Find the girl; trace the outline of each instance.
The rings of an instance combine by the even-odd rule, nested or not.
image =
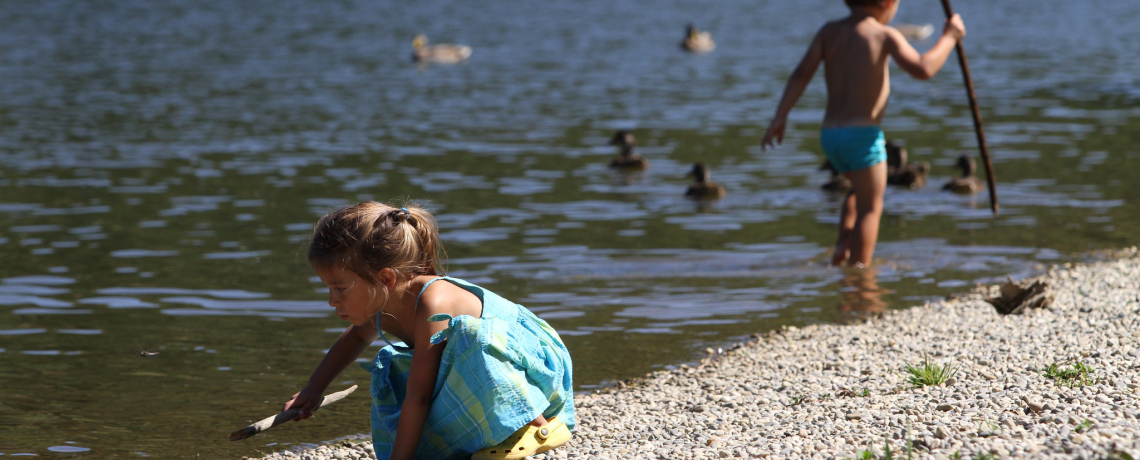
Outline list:
[[[380,335],[388,343],[364,369],[371,371],[371,420],[374,450],[378,459],[515,459],[550,450],[569,441],[574,424],[570,355],[554,329],[525,308],[466,281],[438,275],[440,244],[434,217],[421,207],[396,208],[375,202],[364,202],[324,215],[317,224],[309,247],[308,260],[329,290],[329,303],[351,326],[336,340],[305,386],[282,409],[301,407],[300,419],[309,417],[329,384]],[[391,343],[383,333],[394,335],[401,342]]]

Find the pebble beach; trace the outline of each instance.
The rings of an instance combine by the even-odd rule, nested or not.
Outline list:
[[[578,427],[570,444],[533,458],[666,459],[774,458],[838,459],[907,457],[943,459],[1021,458],[1106,459],[1140,458],[1140,254],[1135,248],[1119,251],[1111,261],[1053,267],[1037,279],[1049,284],[1053,298],[1050,306],[1004,317],[983,299],[998,295],[998,286],[984,286],[943,301],[892,311],[858,324],[822,324],[755,335],[753,341],[710,352],[699,364],[659,371],[577,399]],[[367,438],[333,441],[312,449],[273,453],[264,459],[374,459]],[[918,376],[943,373],[941,384],[917,385],[907,366],[928,368]]]

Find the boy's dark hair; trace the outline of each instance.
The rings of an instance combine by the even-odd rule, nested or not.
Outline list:
[[[844,0],[847,6],[851,7],[866,6],[883,6],[886,0]]]

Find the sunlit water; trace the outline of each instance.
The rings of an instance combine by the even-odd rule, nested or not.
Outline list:
[[[841,1],[666,3],[619,1],[533,2],[224,2],[0,2],[0,427],[0,454],[108,458],[232,458],[367,431],[367,396],[362,392],[306,421],[232,444],[227,433],[274,412],[299,388],[344,325],[329,309],[303,257],[307,235],[320,213],[364,199],[414,198],[436,211],[454,274],[527,305],[561,332],[575,359],[575,384],[582,390],[695,359],[705,350],[783,325],[843,321],[886,308],[901,308],[1002,278],[1027,276],[1095,249],[1133,245],[1138,241],[1140,44],[1132,35],[1140,3],[1128,0],[1081,3],[1056,0],[956,1],[970,31],[966,41],[997,170],[1002,213],[992,218],[984,195],[962,197],[938,192],[959,154],[976,152],[961,79],[953,62],[931,82],[916,82],[895,71],[887,135],[905,141],[913,160],[933,163],[931,185],[916,191],[893,189],[887,195],[876,271],[844,273],[825,264],[836,230],[838,198],[819,190],[817,127],[826,95],[818,78],[793,113],[788,140],[774,152],[760,152],[759,141],[789,73],[823,19],[845,14]],[[453,67],[410,63],[410,37],[421,32],[438,41],[464,42],[476,49],[470,61]],[[617,128],[633,129],[652,168],[626,177],[605,167],[615,151],[605,143]],[[682,198],[688,165],[706,161],[729,195],[702,206]],[[719,47],[709,55],[689,56],[676,48],[687,21],[712,31]],[[906,1],[897,21],[941,24],[939,2]],[[332,388],[367,383],[367,374],[353,367]]]

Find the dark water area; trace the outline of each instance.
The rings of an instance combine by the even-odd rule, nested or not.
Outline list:
[[[954,60],[930,82],[912,81],[895,68],[886,132],[905,141],[912,160],[932,163],[931,183],[919,190],[889,189],[874,271],[846,272],[825,265],[835,237],[839,197],[820,190],[818,130],[826,95],[818,77],[793,113],[786,144],[762,153],[759,142],[790,72],[822,22],[847,12],[840,0],[684,2],[581,1],[571,2],[335,2],[49,1],[0,3],[0,400],[0,455],[93,458],[235,458],[367,431],[367,394],[361,391],[302,424],[286,426],[240,443],[226,441],[229,432],[276,411],[303,383],[342,327],[303,258],[307,234],[322,212],[365,199],[415,199],[437,212],[453,275],[479,283],[530,308],[558,329],[574,356],[576,384],[581,391],[694,359],[710,348],[782,326],[846,321],[887,308],[904,308],[985,282],[1037,274],[1049,264],[1081,260],[1088,251],[1136,245],[1140,227],[1140,42],[1132,36],[1140,4],[1130,0],[1083,3],[1055,0],[955,1],[968,26],[967,47],[997,172],[1002,213],[992,217],[984,194],[961,196],[939,192],[959,155],[977,152],[967,103]],[[470,61],[453,66],[412,64],[410,42],[416,33],[474,47]],[[615,129],[632,129],[652,167],[643,173],[622,176],[606,168],[615,151],[606,142]],[[719,202],[699,204],[683,198],[689,164],[703,160],[729,194]],[[942,26],[939,2],[906,0],[895,22]],[[712,32],[718,48],[708,55],[687,55],[677,48],[687,22]],[[367,383],[367,373],[352,367],[329,390]],[[144,359],[139,347],[160,353]]]

